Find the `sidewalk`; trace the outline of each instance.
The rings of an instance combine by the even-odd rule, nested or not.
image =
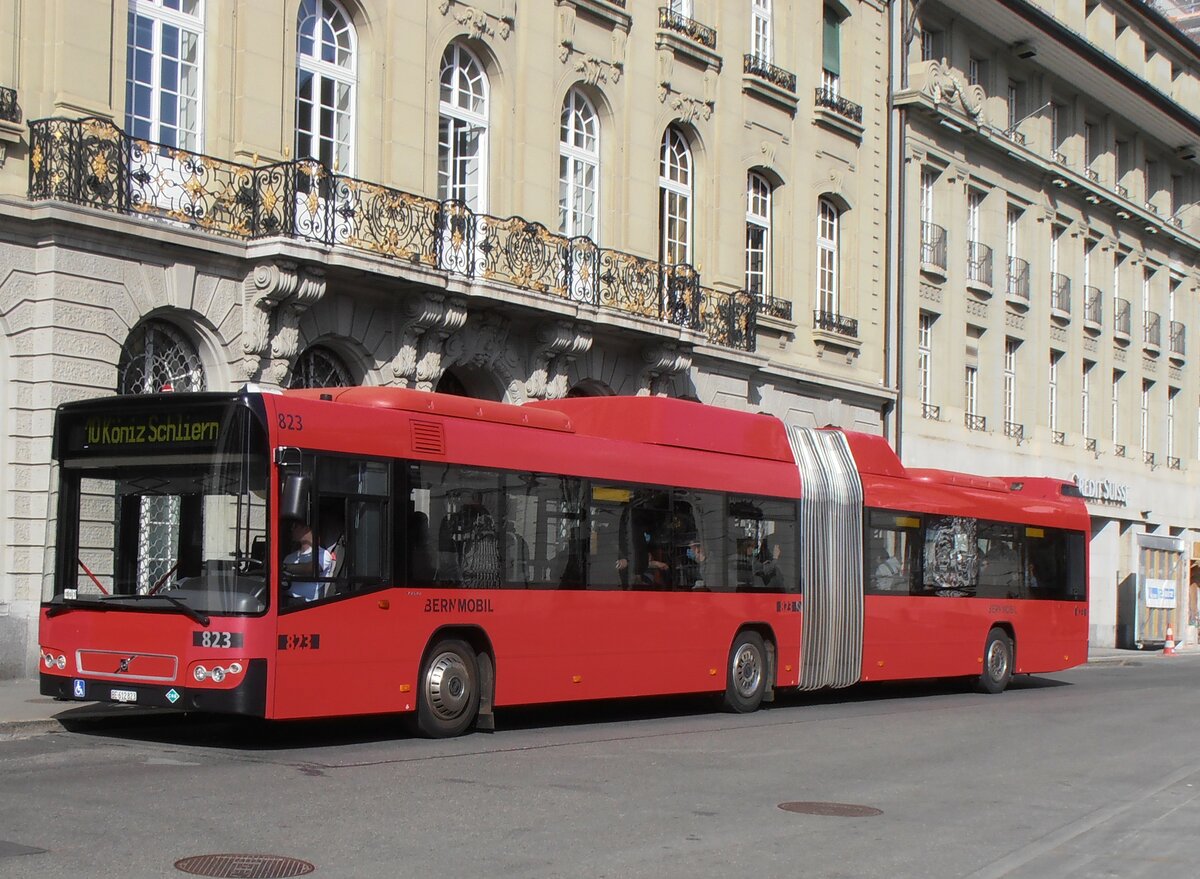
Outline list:
[[[62,702],[40,695],[36,679],[0,679],[0,741],[62,731],[75,726],[115,726],[124,724],[138,717],[171,713],[164,709],[105,703],[77,702]],[[1129,665],[1147,662],[1170,661],[1173,657],[1164,657],[1161,649],[1134,650],[1093,647],[1089,649],[1088,665]],[[1200,657],[1200,646],[1191,645],[1175,649],[1179,657]]]

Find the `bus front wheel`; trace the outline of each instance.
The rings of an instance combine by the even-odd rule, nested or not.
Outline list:
[[[1005,631],[999,628],[992,628],[987,636],[983,657],[983,667],[977,683],[979,689],[985,693],[996,694],[1004,691],[1011,680],[1013,672],[1013,659],[1014,655],[1013,642]]]
[[[480,699],[479,670],[475,652],[465,641],[454,639],[439,642],[429,653],[421,673],[417,717],[417,730],[431,739],[458,736],[467,730],[477,717]]]
[[[762,702],[766,691],[768,670],[766,646],[761,636],[754,631],[743,631],[738,634],[730,651],[727,672],[727,683],[724,705],[727,710],[737,713],[748,713],[757,710]]]

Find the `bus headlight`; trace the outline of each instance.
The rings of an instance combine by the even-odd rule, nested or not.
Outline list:
[[[66,667],[66,658],[64,654],[60,654],[55,658],[55,663],[56,667],[60,670],[64,670]]]
[[[46,651],[43,655],[43,662],[46,668],[49,669],[53,668],[55,664],[55,659],[53,655]]]
[[[204,682],[208,677],[208,672],[204,665],[197,665],[193,670],[193,676],[197,682]]]
[[[212,669],[211,673],[211,678],[214,683],[220,683],[225,679],[226,673],[222,667],[218,666]]]

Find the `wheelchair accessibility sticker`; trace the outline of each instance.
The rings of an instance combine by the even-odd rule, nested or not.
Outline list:
[[[73,694],[75,698],[84,698],[85,694],[85,681],[81,679],[73,679]]]

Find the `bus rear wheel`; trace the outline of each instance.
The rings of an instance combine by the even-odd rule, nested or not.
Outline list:
[[[976,685],[980,691],[991,694],[997,694],[1004,691],[1011,680],[1013,672],[1013,642],[1005,631],[999,628],[992,628],[987,637],[983,657],[983,668]]]
[[[754,631],[743,631],[736,636],[730,651],[727,669],[727,684],[723,707],[734,713],[748,713],[757,710],[762,702],[766,691],[768,668],[766,647],[762,637]]]
[[[479,669],[475,652],[465,641],[453,639],[439,642],[429,653],[421,672],[417,716],[417,729],[422,735],[432,738],[442,738],[462,735],[471,725],[477,716],[480,700]]]

